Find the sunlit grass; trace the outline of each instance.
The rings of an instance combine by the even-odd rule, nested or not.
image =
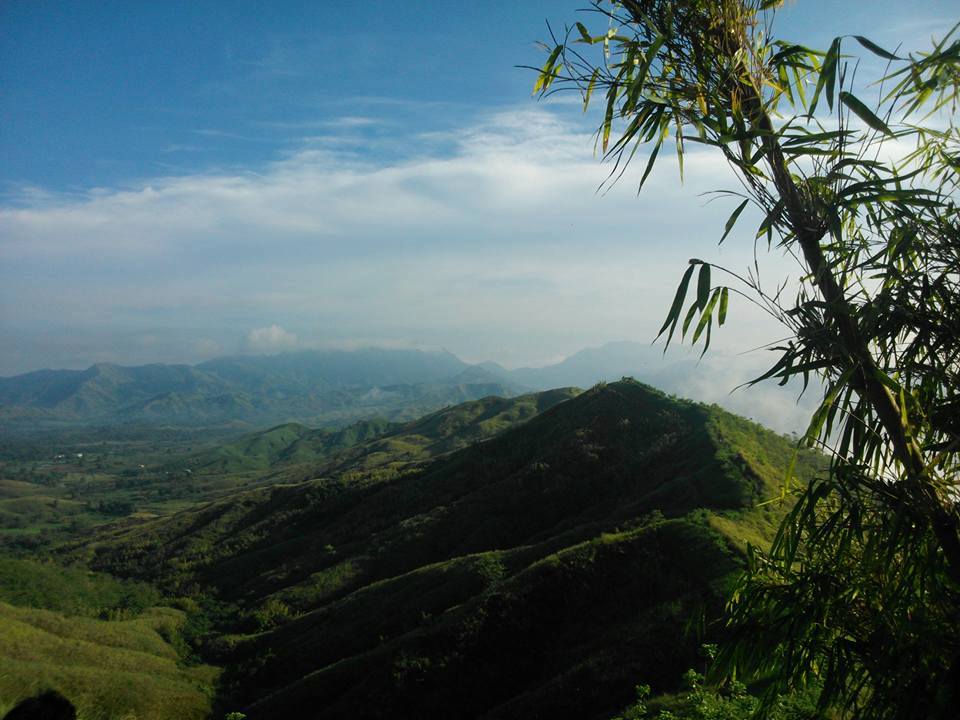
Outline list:
[[[81,617],[70,617],[48,610],[15,607],[0,602],[0,713],[4,713],[20,700],[48,688],[56,689],[74,703],[82,720],[158,720],[170,718],[205,718],[209,710],[210,699],[218,671],[210,666],[184,667],[179,661],[177,653],[167,640],[176,634],[184,621],[184,613],[170,608],[152,608],[136,619],[120,621],[107,621]]]

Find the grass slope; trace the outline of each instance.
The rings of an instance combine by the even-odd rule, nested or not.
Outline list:
[[[170,608],[152,608],[133,620],[109,621],[67,615],[47,610],[18,607],[0,601],[0,713],[4,713],[22,699],[48,688],[55,688],[74,703],[82,720],[117,720],[134,717],[143,720],[178,718],[207,718],[217,671],[209,666],[183,667],[169,639],[177,634],[184,621],[184,613]]]
[[[215,588],[221,598],[246,607],[246,618],[215,646],[229,664],[225,706],[243,705],[253,718],[285,716],[308,707],[315,717],[608,717],[631,700],[633,684],[647,681],[658,691],[675,689],[681,673],[696,661],[696,641],[683,629],[697,612],[715,616],[744,542],[768,539],[779,517],[776,507],[755,508],[758,501],[774,496],[794,449],[787,440],[714,407],[676,400],[639,383],[625,381],[599,387],[548,409],[483,443],[469,444],[408,474],[382,474],[377,452],[390,435],[354,447],[346,471],[323,479],[250,491],[192,512],[103,535],[85,549],[96,567],[152,579],[180,589]],[[392,438],[435,437],[450,417],[438,413]],[[480,428],[499,416],[495,408],[464,416],[461,428]],[[800,475],[813,471],[817,460],[801,456]],[[432,443],[408,442],[416,450]],[[397,458],[396,446],[383,453]]]
[[[183,666],[179,649],[185,647],[181,637],[186,615],[179,610],[154,606],[162,600],[156,589],[143,583],[118,579],[77,567],[64,567],[48,562],[0,556],[0,715],[22,699],[54,687],[74,703],[82,720],[205,718],[209,712],[218,670],[209,666]]]

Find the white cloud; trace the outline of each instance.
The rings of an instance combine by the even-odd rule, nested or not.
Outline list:
[[[486,122],[450,133],[421,138],[426,147],[414,159],[383,165],[356,155],[307,148],[270,165],[260,172],[227,172],[155,178],[138,187],[94,192],[79,200],[39,196],[33,205],[0,210],[0,230],[5,238],[1,250],[6,257],[46,255],[56,257],[78,256],[91,251],[109,251],[127,259],[181,251],[194,243],[237,250],[267,239],[274,245],[301,247],[306,236],[342,250],[344,242],[361,237],[389,246],[388,233],[436,239],[451,232],[482,234],[486,227],[465,227],[463,223],[484,220],[485,225],[517,235],[525,231],[556,232],[559,220],[576,219],[574,212],[588,212],[592,224],[601,219],[601,231],[623,225],[625,199],[634,213],[645,204],[633,201],[632,192],[614,202],[598,203],[594,192],[607,171],[590,155],[591,136],[541,110],[497,114]],[[445,155],[429,154],[429,145],[440,141],[453,144],[453,152]],[[667,183],[658,190],[676,196]],[[693,158],[691,162],[703,169],[704,161]]]
[[[242,351],[253,353],[274,353],[293,350],[299,348],[299,341],[297,335],[276,324],[269,326],[250,330],[243,339],[242,346]]]
[[[390,338],[516,365],[535,364],[613,339],[652,340],[689,257],[717,259],[741,270],[752,258],[748,214],[719,251],[715,245],[730,208],[718,202],[706,207],[702,192],[733,184],[726,165],[712,153],[692,152],[686,160],[687,185],[681,186],[668,153],[638,198],[634,186],[645,159],[638,153],[633,174],[606,195],[595,192],[610,170],[593,156],[591,130],[543,109],[500,112],[453,131],[395,140],[405,151],[386,160],[343,147],[335,151],[305,147],[254,172],[222,171],[154,178],[139,185],[64,197],[34,191],[24,195],[17,207],[0,208],[0,320],[8,329],[66,326],[66,331],[110,333],[120,326],[160,336],[188,360],[210,356],[196,344],[198,336],[227,349],[251,327],[259,328],[244,347],[264,351],[337,342],[347,338]],[[772,338],[770,324],[731,301],[732,324],[713,337],[717,346],[740,350]],[[126,349],[117,342],[114,359],[124,361]],[[189,328],[179,346],[175,329]],[[786,266],[774,259],[775,276]]]

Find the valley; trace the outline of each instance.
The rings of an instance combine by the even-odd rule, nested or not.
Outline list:
[[[681,400],[626,378],[585,391],[571,388],[470,400],[405,421],[374,416],[335,427],[290,422],[247,433],[239,427],[126,427],[113,432],[75,427],[4,437],[0,468],[1,604],[20,647],[37,637],[33,656],[14,650],[0,657],[0,672],[18,687],[0,687],[0,699],[9,704],[39,685],[24,681],[33,663],[45,663],[44,682],[71,694],[90,717],[122,717],[93,710],[134,702],[107,693],[103,680],[76,672],[56,647],[80,642],[107,667],[129,667],[131,652],[152,652],[127,683],[161,707],[184,692],[200,717],[239,712],[252,719],[293,716],[310,707],[313,717],[612,718],[631,703],[637,683],[650,684],[658,703],[681,709],[684,671],[703,664],[701,646],[723,634],[716,622],[747,545],[768,543],[786,506],[760,503],[776,497],[795,449],[791,441],[714,406]],[[817,454],[801,453],[796,462],[797,477],[807,478],[824,464]]]

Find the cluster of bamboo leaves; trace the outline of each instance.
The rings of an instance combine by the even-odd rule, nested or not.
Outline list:
[[[818,378],[825,395],[802,440],[832,454],[830,475],[793,491],[796,501],[771,550],[752,550],[747,571],[730,605],[730,633],[718,665],[729,674],[746,672],[767,677],[770,697],[790,686],[821,683],[823,707],[854,717],[947,717],[958,698],[953,687],[960,676],[960,309],[960,219],[957,208],[960,173],[960,133],[954,123],[960,90],[960,43],[952,30],[926,53],[910,54],[885,49],[863,36],[837,37],[825,52],[773,38],[775,2],[760,0],[625,0],[593,3],[599,35],[579,21],[547,47],[548,59],[539,70],[534,92],[546,95],[569,88],[581,93],[585,112],[598,94],[605,98],[596,144],[613,166],[607,182],[618,181],[639,151],[646,158],[639,185],[643,186],[667,142],[682,170],[687,143],[700,143],[723,153],[742,185],[720,193],[737,201],[718,241],[744,236],[735,226],[749,204],[759,208],[763,219],[746,240],[796,257],[801,277],[788,294],[786,282],[771,287],[762,282],[759,259],[744,274],[694,258],[684,273],[660,333],[669,345],[677,333],[708,350],[713,327],[726,323],[731,294],[758,305],[787,328],[789,339],[772,346],[777,361],[755,382]],[[877,67],[871,83],[856,77]]]

